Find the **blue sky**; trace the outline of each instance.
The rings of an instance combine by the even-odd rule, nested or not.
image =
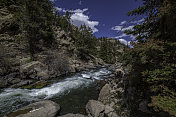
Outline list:
[[[141,0],[92,0],[54,0],[54,4],[57,9],[61,12],[65,12],[67,10],[72,11],[73,15],[71,17],[71,21],[73,25],[80,26],[81,24],[85,24],[90,27],[91,27],[94,32],[94,35],[98,37],[104,36],[105,37],[114,37],[121,41],[122,43],[127,44],[127,43],[135,38],[134,36],[127,36],[122,32],[126,29],[131,29],[134,25],[138,23],[141,23],[145,20],[141,17],[139,17],[127,25],[125,25],[126,22],[133,18],[134,17],[129,17],[126,15],[128,11],[132,10],[136,8],[142,4]],[[119,35],[116,33],[120,31]]]

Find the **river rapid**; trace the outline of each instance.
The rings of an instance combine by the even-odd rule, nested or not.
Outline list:
[[[25,89],[16,89],[10,88],[4,89],[4,92],[0,93],[0,117],[8,113],[27,105],[31,103],[47,99],[47,100],[51,100],[57,103],[61,106],[61,114],[72,113],[78,113],[85,114],[85,106],[89,99],[97,99],[98,97],[98,91],[96,82],[108,78],[111,73],[111,72],[106,69],[108,68],[100,68],[98,69],[94,69],[87,72],[83,72],[77,73],[71,76],[66,77],[61,80],[53,80],[51,85],[48,86],[41,89],[31,89],[33,90]]]

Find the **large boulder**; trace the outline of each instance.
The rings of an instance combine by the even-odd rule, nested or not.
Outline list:
[[[110,84],[106,84],[101,90],[99,94],[99,96],[98,100],[106,103],[109,99],[111,95],[110,93],[112,89],[111,90]]]
[[[9,114],[4,116],[5,117],[55,117],[60,109],[60,106],[54,102],[47,100],[43,101],[42,101],[31,104],[25,107],[19,109]]]
[[[57,117],[87,117],[85,115],[79,114],[74,114],[70,113],[65,115],[59,116]]]
[[[89,101],[86,106],[86,112],[88,113],[88,117],[104,117],[105,108],[104,104],[98,101],[93,100],[89,100]]]
[[[114,109],[112,107],[105,105],[102,103],[98,101],[93,100],[89,100],[89,101],[86,106],[86,112],[88,113],[88,117],[119,117],[116,113]]]
[[[119,117],[113,108],[107,105],[105,107],[105,117]]]
[[[32,61],[32,62],[25,64],[21,66],[20,67],[20,71],[21,73],[26,75],[30,78],[35,79],[48,79],[49,77],[49,75],[47,74],[49,74],[47,65],[44,64],[38,61]]]

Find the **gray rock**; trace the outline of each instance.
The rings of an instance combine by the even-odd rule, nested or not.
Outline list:
[[[98,100],[102,101],[103,102],[106,100],[108,100],[111,94],[111,92],[110,94],[111,88],[109,84],[106,84],[101,90],[99,94],[99,96]]]
[[[86,106],[86,112],[88,113],[88,117],[119,117],[113,108],[107,105],[105,105],[102,103],[98,101],[93,100],[89,100],[89,101]]]
[[[70,113],[65,115],[59,116],[57,117],[87,117],[85,115],[79,114],[74,114]]]
[[[49,78],[48,67],[44,64],[38,61],[32,61],[32,62],[25,64],[21,66],[20,67],[20,72],[23,74],[25,74],[29,76],[30,78],[35,79],[48,79]]]
[[[18,78],[9,78],[8,81],[8,83],[14,85],[12,84],[16,84],[20,82],[22,80]]]
[[[13,88],[18,88],[23,86],[26,85],[32,84],[34,81],[32,80],[24,80],[20,82],[11,86]]]
[[[104,104],[98,101],[93,100],[89,100],[89,101],[86,106],[86,112],[88,113],[88,117],[104,117],[105,108]]]
[[[8,79],[9,78],[14,78],[18,75],[20,74],[16,72],[17,73],[12,73],[4,77]]]
[[[9,114],[4,116],[5,117],[55,117],[59,110],[60,110],[60,106],[54,102],[47,100],[43,101],[42,101],[34,103],[22,108],[15,111]]]
[[[108,117],[119,117],[116,113],[114,109],[113,108],[109,106],[105,106],[105,115]]]

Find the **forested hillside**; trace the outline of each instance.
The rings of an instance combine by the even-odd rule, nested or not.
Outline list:
[[[150,116],[150,112],[157,113],[163,111],[167,112],[171,115],[176,115],[176,0],[143,0],[143,5],[133,10],[128,13],[129,16],[139,16],[141,15],[145,17],[145,20],[143,24],[139,24],[135,26],[132,30],[126,30],[126,34],[131,34],[137,36],[135,42],[131,43],[134,48],[130,48],[126,49],[122,56],[121,60],[128,70],[129,72],[129,87],[135,88],[133,96],[136,98],[129,97],[128,101],[131,107],[132,116],[139,116],[136,109],[141,101],[139,100],[147,101],[146,106],[151,107],[148,109],[154,109],[151,111],[147,111]],[[159,115],[164,117],[169,115],[163,113]]]
[[[95,37],[93,33],[91,28],[84,25],[77,27],[71,24],[70,21],[71,13],[67,12],[65,13],[61,13],[54,7],[53,3],[49,0],[0,0],[0,39],[1,43],[0,47],[1,51],[0,56],[0,60],[1,66],[0,71],[2,82],[4,78],[6,83],[0,87],[5,87],[11,85],[5,77],[11,73],[15,73],[19,78],[24,77],[23,75],[27,76],[30,78],[32,77],[28,74],[34,74],[35,71],[35,77],[42,77],[44,76],[48,78],[72,72],[80,71],[87,67],[94,67],[97,65],[102,65],[108,63],[114,63],[117,61],[117,57],[122,53],[125,46],[118,41],[112,41],[106,37],[100,38]],[[35,69],[32,73],[21,73],[25,71],[22,70],[25,65],[39,66],[38,64],[42,65],[40,66],[46,65],[47,69],[41,72],[41,67],[37,72]],[[29,72],[28,70],[24,72]]]
[[[1,0],[0,3],[0,89],[0,93],[4,100],[6,100],[6,94],[12,94],[15,98],[28,96],[29,99],[28,93],[33,91],[36,95],[35,102],[38,97],[42,98],[36,91],[41,91],[51,96],[55,94],[63,93],[67,89],[74,94],[68,97],[64,94],[65,99],[74,97],[73,102],[78,103],[80,98],[75,97],[78,95],[76,87],[80,88],[79,91],[85,88],[86,92],[82,91],[81,96],[87,95],[87,91],[92,97],[96,97],[92,93],[98,94],[99,87],[103,89],[100,92],[98,101],[89,101],[86,108],[87,113],[91,117],[111,117],[116,117],[120,116],[125,117],[176,117],[176,28],[176,0],[142,0],[143,5],[133,10],[128,12],[128,16],[135,17],[135,18],[142,17],[146,20],[141,24],[137,24],[130,30],[126,30],[125,34],[136,37],[129,47],[120,43],[120,41],[116,39],[105,37],[96,37],[91,28],[84,24],[79,27],[75,26],[71,23],[71,13],[67,11],[63,12],[57,10],[51,0]],[[62,77],[78,73],[80,74],[63,80]],[[60,111],[60,106],[57,105],[56,113],[52,116],[57,116],[57,111]],[[34,101],[24,101],[25,105]],[[91,83],[95,83],[94,86],[87,88]],[[56,79],[57,83],[49,84]],[[98,71],[95,70],[103,66],[103,68]],[[51,85],[43,90],[42,88]],[[21,103],[19,102],[15,100],[14,103]],[[107,84],[103,88],[101,85]],[[24,91],[25,96],[21,95]],[[40,90],[31,90],[33,89],[42,89]],[[18,93],[14,95],[13,91]],[[5,111],[8,111],[8,105]],[[89,97],[84,100],[88,101]],[[107,79],[103,79],[105,75]],[[54,103],[52,102],[44,102],[47,103]],[[7,112],[2,113],[7,115]],[[74,91],[77,93],[75,96]],[[82,85],[79,87],[76,85]],[[62,102],[65,104],[65,100]],[[40,114],[43,114],[41,110]],[[58,101],[58,99],[53,100]]]

